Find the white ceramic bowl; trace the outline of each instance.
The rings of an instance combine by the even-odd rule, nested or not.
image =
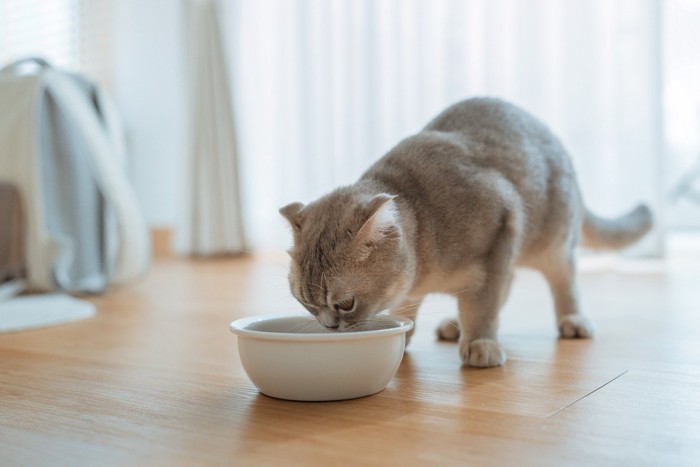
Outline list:
[[[399,317],[383,318],[380,323],[371,330],[340,333],[327,330],[312,317],[298,316],[263,316],[245,318],[232,322],[229,329],[238,336],[238,349],[243,366],[250,379],[262,393],[275,398],[303,401],[322,401],[351,399],[375,394],[386,387],[399,367],[404,352],[406,334],[414,325],[410,319]]]

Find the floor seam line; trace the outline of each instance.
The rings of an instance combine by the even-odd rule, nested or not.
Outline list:
[[[582,396],[566,405],[556,410],[545,417],[545,419],[551,418],[570,407],[591,395],[613,382],[629,372],[628,368],[621,373],[605,383]]]

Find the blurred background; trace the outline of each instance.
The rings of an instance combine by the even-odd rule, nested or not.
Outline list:
[[[689,0],[379,0],[234,0],[217,2],[201,0],[0,0],[0,65],[25,56],[42,56],[57,67],[82,73],[112,94],[124,124],[129,172],[149,226],[175,232],[180,251],[206,253],[286,247],[291,237],[276,209],[292,201],[307,202],[340,185],[350,183],[399,140],[420,130],[432,117],[457,100],[479,95],[497,96],[520,105],[544,121],[560,137],[572,155],[587,204],[600,215],[618,215],[643,199],[651,205],[659,220],[656,232],[633,250],[634,255],[662,256],[669,237],[677,233],[693,237],[700,229],[700,2]],[[227,229],[235,240],[218,244],[217,236]]]

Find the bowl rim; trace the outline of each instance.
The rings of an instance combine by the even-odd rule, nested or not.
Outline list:
[[[343,333],[300,333],[278,332],[261,331],[248,329],[246,327],[253,323],[291,318],[306,318],[304,315],[261,315],[245,317],[232,321],[229,325],[230,331],[240,337],[248,337],[266,340],[283,341],[313,341],[334,342],[358,340],[404,334],[411,330],[414,325],[413,321],[408,318],[400,316],[386,316],[396,321],[398,326],[384,329],[365,331],[359,331]]]

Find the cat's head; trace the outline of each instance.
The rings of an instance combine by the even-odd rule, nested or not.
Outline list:
[[[414,278],[413,259],[406,244],[394,196],[386,194],[370,195],[359,193],[350,188],[342,188],[306,206],[301,203],[292,203],[280,209],[280,213],[288,220],[293,230],[294,244],[289,252],[292,260],[289,277],[291,291],[295,298],[327,328],[344,331],[356,328],[371,320],[376,313],[393,306],[408,292]]]

